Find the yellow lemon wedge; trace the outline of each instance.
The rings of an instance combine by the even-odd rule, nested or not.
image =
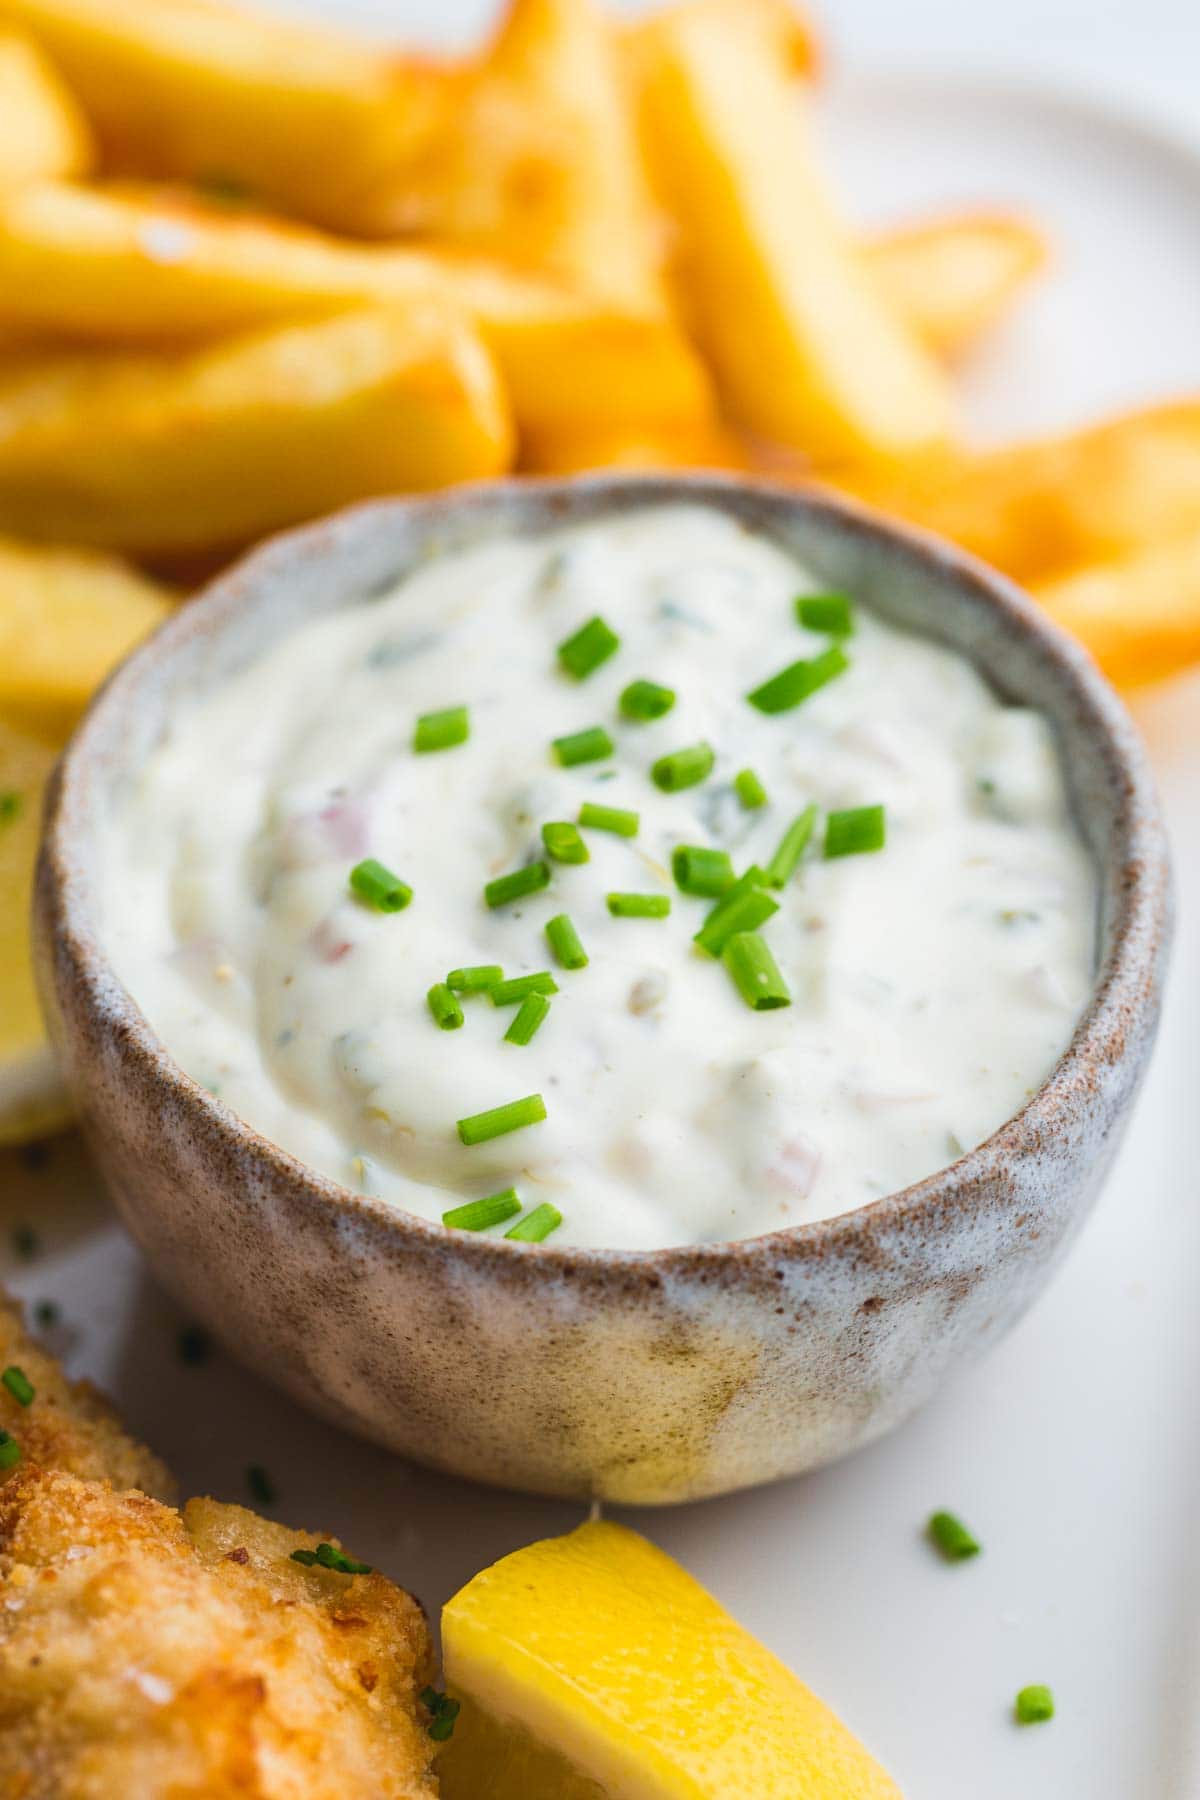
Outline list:
[[[506,1557],[474,1578],[446,1605],[442,1620],[445,1683],[462,1708],[438,1766],[446,1800],[661,1800],[900,1800],[897,1786],[832,1713],[667,1555],[637,1534],[613,1523],[594,1522]]]
[[[17,728],[0,714],[0,969],[0,1145],[28,1141],[62,1127],[70,1117],[70,1110],[45,1033],[33,981],[30,951],[30,900],[44,786],[57,755],[57,749]]]

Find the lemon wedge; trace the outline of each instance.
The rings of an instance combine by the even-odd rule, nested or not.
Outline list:
[[[39,832],[42,792],[57,755],[57,748],[17,728],[0,715],[0,968],[4,969],[0,990],[0,1144],[17,1144],[46,1134],[66,1124],[71,1112],[44,1029],[33,980],[30,951],[30,908],[32,879]]]
[[[516,1552],[479,1574],[448,1603],[441,1620],[447,1689],[462,1703],[454,1732],[438,1765],[445,1800],[661,1800],[900,1800],[896,1785],[831,1712],[669,1557],[634,1532],[611,1523],[595,1522]]]

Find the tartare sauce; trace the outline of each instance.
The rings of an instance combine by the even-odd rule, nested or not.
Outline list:
[[[964,658],[855,606],[850,637],[833,609],[809,609],[825,629],[802,626],[796,599],[818,587],[788,551],[712,509],[679,505],[435,557],[390,591],[299,627],[261,662],[183,708],[129,787],[104,870],[104,934],[122,979],[178,1062],[258,1131],[341,1183],[429,1218],[514,1187],[522,1218],[544,1203],[562,1215],[550,1241],[632,1248],[746,1237],[853,1209],[942,1167],[1004,1123],[1044,1079],[1069,1040],[1093,981],[1095,873],[1071,821],[1054,738],[1039,714],[1002,703]],[[779,909],[757,924],[750,969],[692,942],[720,899],[681,892],[672,862],[678,847],[727,852],[731,872],[767,871],[789,829],[810,807],[808,842],[781,886],[750,879]],[[526,1043],[507,1037],[519,1007],[444,989],[448,972],[492,964],[510,978],[547,971],[556,987]],[[831,677],[784,711],[761,711],[746,696],[799,660]],[[536,1095],[545,1119],[472,1143],[457,1122]],[[490,906],[484,886],[543,860],[550,882]],[[413,895],[382,911],[355,869],[374,861]],[[636,836],[578,823],[584,804],[637,815]],[[418,717],[463,707],[442,735],[446,748],[414,748]],[[545,927],[566,914],[587,964],[566,968]],[[584,746],[602,754],[564,767],[551,742],[593,732]],[[541,836],[546,823],[577,825],[554,841],[588,861],[554,861]],[[757,1011],[757,981],[781,1003]],[[726,864],[698,858],[701,880]]]

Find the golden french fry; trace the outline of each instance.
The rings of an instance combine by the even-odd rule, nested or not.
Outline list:
[[[680,275],[698,342],[713,365],[730,414],[739,426],[827,460],[904,456],[946,440],[952,422],[947,379],[883,300],[833,211],[818,174],[800,96],[766,36],[726,12],[686,9],[650,17],[640,28],[635,54],[642,140],[661,200],[680,231]]]
[[[209,0],[0,0],[0,24],[29,33],[52,57],[97,130],[107,168],[183,178],[250,192],[271,203],[335,228],[353,231],[368,223],[379,191],[389,189],[418,143],[440,118],[459,77],[444,67],[418,61],[396,62],[346,34]]]
[[[534,436],[522,442],[521,469],[525,473],[564,476],[600,469],[635,471],[658,471],[698,469],[740,471],[749,467],[748,455],[734,435],[717,427],[695,430],[638,431],[620,427],[608,430],[573,430]]]
[[[967,213],[880,234],[864,245],[869,269],[893,310],[906,319],[914,332],[932,351],[952,356],[977,339],[1008,310],[1015,295],[1046,262],[1049,249],[1043,234],[1020,215],[997,213]]]
[[[793,78],[813,80],[820,72],[824,56],[815,24],[811,17],[789,0],[677,0],[672,10],[683,15],[714,16],[735,21],[739,29],[754,29],[762,34],[781,67]],[[641,78],[639,69],[641,21],[617,24],[618,42],[634,84]]]
[[[83,174],[91,167],[92,157],[91,134],[79,107],[52,67],[34,43],[18,35],[5,33],[0,34],[0,191],[30,181]]]
[[[506,398],[484,344],[454,311],[423,305],[346,313],[325,321],[261,333],[186,354],[99,357],[79,354],[8,360],[0,371],[0,530],[31,538],[151,554],[232,546],[361,498],[492,475],[509,467],[514,445]]]
[[[1085,568],[1032,587],[1051,617],[1082,640],[1111,679],[1125,686],[1160,679],[1200,659],[1200,528],[1186,537],[1169,540],[1128,556]]]

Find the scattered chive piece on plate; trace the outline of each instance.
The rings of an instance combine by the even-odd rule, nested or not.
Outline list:
[[[369,858],[358,862],[350,872],[349,885],[356,895],[378,911],[392,913],[400,911],[407,907],[413,898],[413,889],[376,859]]]
[[[457,706],[419,716],[415,726],[413,748],[418,753],[436,752],[457,746],[468,739],[470,732],[468,707]]]
[[[578,823],[585,828],[603,830],[620,836],[633,837],[637,835],[640,824],[640,816],[637,812],[609,807],[591,802],[582,802],[580,810]]]
[[[1033,1684],[1021,1689],[1016,1696],[1015,1711],[1017,1722],[1023,1725],[1045,1722],[1054,1717],[1055,1705],[1051,1689],[1043,1684]]]
[[[460,1710],[460,1702],[430,1687],[425,1687],[418,1696],[432,1716],[427,1731],[428,1736],[436,1741],[446,1741],[452,1736],[456,1719]]]
[[[714,752],[709,744],[703,743],[666,754],[653,764],[650,773],[655,785],[663,792],[677,792],[702,782],[711,772],[714,761]]]
[[[791,1004],[790,992],[766,942],[756,931],[742,931],[729,937],[722,951],[722,959],[744,1000],[755,1011],[773,1010]]]
[[[435,1022],[441,1030],[447,1031],[459,1029],[464,1024],[464,1015],[458,999],[447,983],[435,983],[428,991],[427,998],[429,1009]]]
[[[521,1001],[530,993],[549,995],[559,992],[558,986],[550,971],[540,971],[494,984],[488,991],[494,1006],[507,1006]]]
[[[543,861],[536,861],[487,883],[484,889],[484,897],[488,906],[494,909],[541,890],[549,885],[551,874],[548,864]]]
[[[550,999],[544,994],[532,990],[524,998],[504,1035],[505,1041],[521,1046],[527,1045],[543,1023],[550,1009]]]
[[[849,660],[839,644],[834,644],[815,658],[796,661],[746,695],[747,700],[761,712],[773,715],[792,709],[850,667]]]
[[[566,914],[559,914],[548,921],[545,927],[545,934],[555,956],[562,967],[569,970],[577,970],[587,966],[589,960],[573,922]]]
[[[16,1467],[22,1459],[22,1453],[20,1445],[6,1430],[0,1429],[0,1470],[7,1470]]]
[[[641,679],[631,682],[620,695],[619,706],[621,714],[630,721],[647,722],[657,720],[670,712],[676,701],[676,691],[648,680]]]
[[[544,1100],[540,1094],[534,1094],[458,1120],[457,1127],[460,1140],[466,1146],[476,1145],[545,1120],[547,1116]]]
[[[454,993],[469,994],[487,991],[504,979],[501,965],[472,965],[450,971],[446,978],[446,984]]]
[[[846,594],[836,592],[798,596],[794,606],[799,624],[810,630],[841,638],[852,636],[855,630],[852,602]]]
[[[50,1329],[57,1325],[60,1319],[60,1309],[55,1301],[44,1299],[37,1302],[34,1307],[34,1318],[39,1329],[46,1330]]]
[[[506,1232],[506,1239],[523,1242],[541,1242],[562,1224],[562,1215],[551,1203],[542,1203]]]
[[[572,767],[588,762],[605,759],[615,754],[615,747],[612,739],[603,726],[594,726],[552,740],[552,745],[559,764],[564,767]]]
[[[246,1468],[245,1475],[247,1488],[252,1498],[260,1505],[273,1505],[278,1497],[274,1483],[266,1470],[260,1465],[250,1465]]]
[[[558,660],[564,672],[577,680],[583,680],[618,650],[621,639],[597,614],[557,647]]]
[[[450,1228],[474,1231],[482,1231],[504,1222],[521,1212],[521,1204],[515,1189],[510,1187],[502,1192],[455,1207],[442,1214],[442,1224]]]
[[[669,895],[613,892],[606,896],[608,911],[613,917],[659,919],[667,917],[672,909]]]
[[[717,898],[733,885],[736,878],[729,852],[698,846],[680,845],[673,851],[672,868],[675,882],[683,893],[696,897]]]
[[[12,1365],[4,1369],[0,1382],[17,1403],[23,1407],[30,1406],[35,1396],[35,1389],[20,1366]]]
[[[811,803],[788,827],[766,869],[766,878],[769,885],[776,888],[783,888],[791,878],[813,834],[817,817],[817,806]]]
[[[981,1553],[982,1546],[969,1529],[958,1517],[946,1511],[934,1512],[928,1521],[927,1532],[932,1543],[946,1560],[954,1562],[965,1560]]]
[[[554,821],[543,824],[541,832],[543,843],[548,855],[553,859],[565,864],[582,864],[590,861],[590,853],[575,823],[563,821]]]
[[[203,1328],[197,1325],[190,1325],[182,1328],[178,1334],[176,1345],[179,1360],[190,1365],[199,1365],[207,1361],[211,1353],[212,1345],[209,1335]]]
[[[736,933],[755,930],[778,910],[778,903],[764,891],[765,873],[756,865],[752,865],[721,898],[705,920],[693,941],[715,958],[720,956],[728,939]]]
[[[879,851],[884,847],[886,839],[885,809],[882,804],[828,813],[826,821],[824,856],[829,859],[847,855]]]
[[[18,791],[6,790],[0,793],[0,828],[12,823],[19,817],[22,807],[22,796]]]
[[[308,1567],[316,1565],[340,1573],[351,1575],[366,1575],[373,1572],[372,1566],[351,1558],[328,1542],[320,1542],[314,1550],[301,1549],[291,1552],[290,1559]]]
[[[734,779],[734,787],[742,807],[746,810],[756,810],[765,805],[768,798],[765,788],[756,773],[749,767],[738,772]]]

